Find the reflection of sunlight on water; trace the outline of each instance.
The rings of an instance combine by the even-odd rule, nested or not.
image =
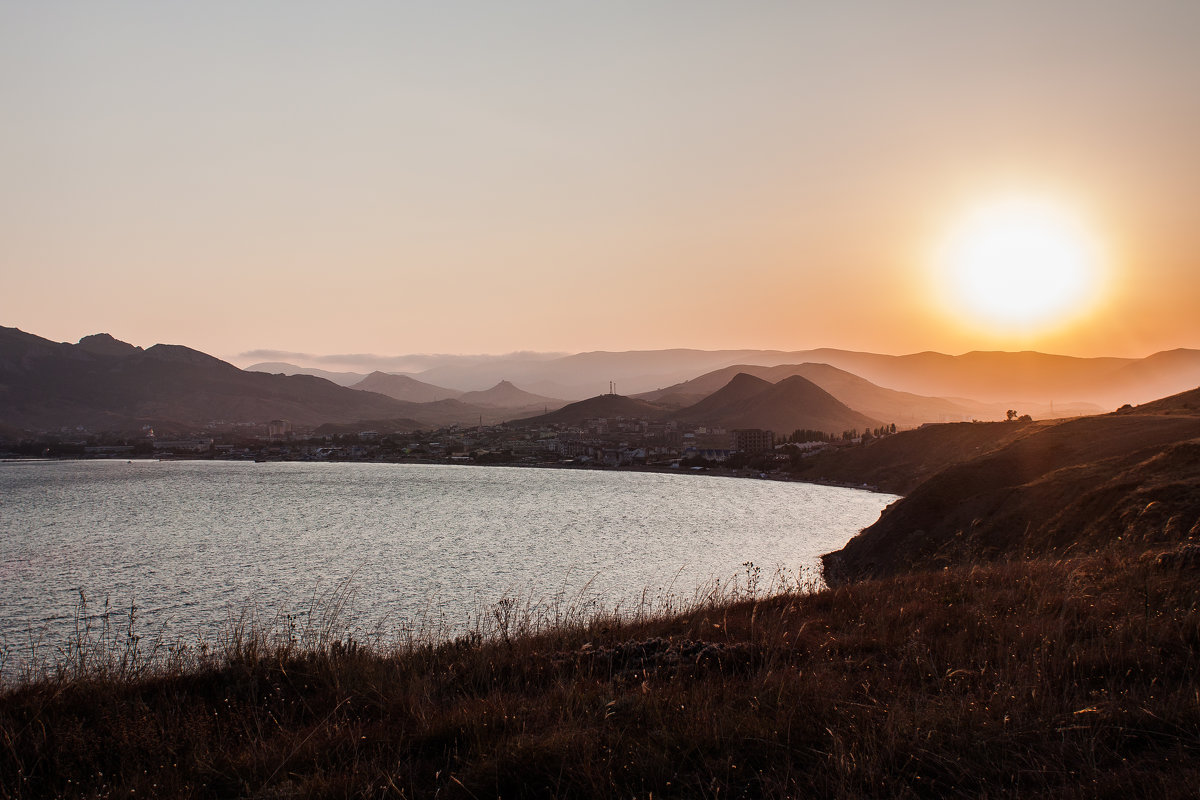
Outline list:
[[[508,596],[551,616],[566,605],[626,609],[645,602],[690,597],[719,578],[726,585],[751,561],[763,571],[814,569],[818,558],[876,519],[892,496],[802,484],[646,473],[384,464],[255,464],[224,462],[166,462],[119,470],[110,462],[62,462],[38,466],[0,465],[0,491],[7,499],[0,528],[0,635],[11,643],[36,630],[49,639],[61,634],[78,589],[119,609],[137,604],[139,624],[175,638],[211,637],[232,618],[249,612],[268,625],[308,615],[315,595],[345,585],[340,620],[367,635],[418,622],[452,634]]]

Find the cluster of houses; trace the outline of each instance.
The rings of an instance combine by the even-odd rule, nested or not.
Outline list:
[[[92,457],[153,456],[160,457],[327,461],[362,460],[367,461],[424,460],[479,463],[527,463],[620,466],[636,465],[669,466],[701,462],[721,464],[740,454],[774,454],[780,461],[826,448],[845,446],[854,440],[791,441],[768,430],[723,428],[677,422],[618,417],[589,419],[573,424],[451,426],[425,432],[393,433],[370,430],[331,435],[316,435],[296,428],[285,420],[274,420],[251,431],[240,425],[237,429],[184,438],[158,438],[148,429],[138,440],[75,442],[61,453]]]
[[[428,432],[387,434],[375,429],[313,439],[289,430],[284,436],[275,433],[279,426],[272,425],[265,456],[317,460],[358,460],[435,459],[453,462],[497,463],[501,462],[585,464],[611,466],[641,465],[674,466],[692,458],[721,464],[736,454],[778,453],[782,461],[791,456],[784,448],[810,452],[837,444],[825,441],[801,442],[778,441],[775,432],[758,429],[727,429],[696,425],[629,418],[593,418],[574,425],[557,424],[523,428],[518,424],[486,426],[451,426]]]

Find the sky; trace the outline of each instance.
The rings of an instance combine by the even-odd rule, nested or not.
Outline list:
[[[1200,2],[1147,0],[843,2],[303,2],[0,2],[0,323],[64,342],[102,331],[138,345],[180,343],[244,364],[243,353],[265,349],[313,353],[483,353],[691,348],[840,348],[889,353],[1032,349],[1083,356],[1140,356],[1175,347],[1200,347]],[[988,237],[958,245],[979,215],[1004,204],[1054,210],[1048,260],[950,262]],[[1087,262],[1073,295],[1033,322],[1019,306],[1052,284],[1066,249]],[[1031,239],[1019,214],[1014,241]]]

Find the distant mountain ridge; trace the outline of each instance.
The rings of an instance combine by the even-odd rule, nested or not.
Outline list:
[[[774,367],[784,365],[825,364],[856,376],[884,389],[953,401],[963,397],[985,405],[1054,405],[1055,409],[1080,402],[1079,411],[1111,410],[1126,403],[1137,404],[1186,390],[1200,383],[1200,350],[1182,348],[1158,353],[1142,358],[1082,358],[1031,352],[971,352],[956,356],[930,352],[896,356],[826,348],[792,351],[766,350],[706,350],[683,349],[616,352],[599,351],[547,358],[522,353],[509,357],[419,357],[420,370],[405,373],[427,383],[467,391],[506,379],[531,392],[572,401],[591,397],[614,380],[618,390],[629,397],[659,391],[714,371],[736,366]]]
[[[368,376],[353,372],[339,372],[307,367],[300,367],[293,364],[281,362],[266,362],[252,365],[244,368],[244,371],[274,374],[295,375],[299,374],[310,375],[328,380],[336,384],[348,387],[360,382]]]
[[[510,418],[517,412],[474,406],[451,398],[428,403],[405,402],[374,392],[351,389],[314,376],[247,372],[219,359],[184,346],[157,344],[144,350],[102,334],[84,337],[79,344],[56,343],[14,328],[0,327],[0,427],[35,431],[83,428],[95,431],[138,431],[145,425],[163,431],[192,432],[212,424],[263,423],[283,418],[298,426],[314,426],[326,423],[354,423],[361,420],[393,420],[410,428],[415,425],[431,428],[458,423],[498,422]]]
[[[774,384],[744,373],[738,373],[725,386],[697,403],[684,409],[669,409],[646,401],[614,394],[601,395],[571,404],[553,413],[515,421],[515,425],[537,426],[551,424],[579,425],[589,419],[619,417],[677,421],[731,429],[756,428],[771,430],[784,437],[801,428],[837,434],[847,430],[879,427],[882,423],[850,408],[827,392],[801,376],[792,376]]]
[[[87,337],[78,345],[58,344],[12,328],[0,328],[0,419],[8,426],[41,429],[82,426],[99,430],[135,430],[146,424],[172,429],[193,429],[216,420],[265,422],[278,417],[300,424],[370,417],[402,416],[407,408],[380,394],[355,392],[311,376],[289,376],[248,373],[211,356],[182,346],[158,344],[143,350],[103,335]]]
[[[529,408],[538,406],[559,408],[565,405],[565,401],[528,392],[523,390],[506,380],[502,380],[490,389],[481,391],[465,392],[459,399],[465,402],[484,407],[497,408]]]
[[[662,419],[666,414],[665,410],[650,403],[615,394],[604,394],[572,403],[552,412],[519,420],[512,424],[523,426],[536,426],[557,424],[568,425],[579,425],[590,419],[634,418],[651,419]]]
[[[923,423],[980,420],[1003,420],[1010,404],[985,403],[959,398],[930,397],[883,388],[858,376],[827,364],[806,363],[773,366],[737,365],[707,373],[692,380],[659,390],[636,395],[639,399],[679,406],[695,401],[718,388],[739,372],[755,376],[773,383],[795,375],[803,376],[855,410],[875,419],[905,427],[914,427]],[[1071,416],[1104,411],[1096,405],[1075,403],[1051,408],[1044,404],[1022,404],[1021,410],[1040,418],[1052,416]]]
[[[319,377],[246,371],[188,347],[158,344],[144,350],[101,333],[85,337],[76,344],[57,343],[11,328],[0,328],[0,427],[43,430],[78,427],[109,431],[152,423],[186,430],[211,422],[287,419],[298,425],[349,424],[357,420],[401,420],[426,426],[490,423],[544,415],[574,396],[570,392],[613,383],[628,393],[642,386],[647,392],[631,399],[654,401],[638,407],[647,416],[663,419],[692,407],[743,372],[777,386],[797,376],[823,392],[794,381],[784,389],[797,395],[788,401],[751,398],[741,408],[710,420],[716,425],[771,428],[785,434],[789,426],[829,428],[850,419],[841,409],[819,427],[797,422],[787,405],[825,404],[824,393],[873,423],[907,425],[962,417],[997,418],[1005,408],[1039,412],[1034,403],[1053,400],[1055,413],[1083,413],[1120,406],[1153,400],[1200,384],[1200,350],[1177,349],[1138,359],[1105,358],[1087,359],[1032,353],[969,353],[958,357],[932,353],[892,356],[829,349],[808,351],[680,350],[584,353],[568,356],[523,353],[505,357],[421,357],[431,367],[420,375],[326,373],[341,382],[356,377],[354,390]],[[428,393],[390,396],[368,390],[376,381]],[[485,390],[478,389],[492,371],[505,371]],[[431,372],[455,378],[456,383],[427,380]],[[255,365],[268,368],[295,366],[277,363]],[[846,427],[864,427],[863,419]]]
[[[530,410],[549,407],[558,408],[566,404],[566,400],[528,392],[503,379],[489,389],[468,391],[440,386],[422,381],[407,374],[375,371],[367,375],[350,372],[334,372],[282,362],[258,363],[247,367],[246,371],[278,373],[290,375],[303,374],[314,375],[351,388],[381,393],[402,401],[424,403],[447,399],[459,399],[466,403],[486,408]]]
[[[730,408],[743,406],[756,396],[770,389],[774,383],[745,372],[736,372],[722,385],[693,404],[677,410],[672,415],[675,419],[716,421],[716,417],[727,413]]]
[[[398,375],[375,371],[362,380],[351,385],[352,389],[377,392],[402,401],[423,403],[449,399],[459,399],[463,393],[460,391],[437,386],[420,381],[405,375]]]
[[[730,428],[761,428],[785,437],[798,429],[818,430],[835,435],[848,430],[863,430],[881,426],[883,421],[869,417],[851,408],[803,376],[794,375],[774,383],[740,372],[724,387],[693,406],[675,412],[672,416],[676,419],[707,423]]]
[[[1124,403],[1139,404],[1182,391],[1200,383],[1200,350],[1180,349],[1156,353],[1141,359],[1103,357],[1083,358],[1032,352],[1001,352],[973,351],[956,357],[930,352],[901,356],[888,356],[832,350],[812,351],[813,360],[836,366],[884,387],[935,397],[968,398],[987,403],[1093,403],[1108,411]]]
[[[988,407],[978,403],[958,402],[943,398],[932,398],[883,388],[855,375],[826,364],[807,363],[766,367],[751,365],[738,365],[711,372],[689,381],[664,389],[639,395],[641,399],[651,400],[702,396],[740,372],[773,383],[797,375],[804,377],[823,389],[851,408],[874,419],[909,427],[928,422],[969,420],[974,417],[986,418],[990,414],[1002,419],[1006,410],[997,406]]]

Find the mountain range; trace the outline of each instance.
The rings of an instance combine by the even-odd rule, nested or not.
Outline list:
[[[737,373],[725,385],[692,405],[676,409],[641,399],[612,394],[601,395],[571,404],[553,413],[516,421],[515,425],[563,424],[578,425],[589,419],[620,417],[675,421],[729,429],[757,427],[786,435],[800,428],[836,434],[846,430],[878,427],[883,423],[854,410],[806,378],[795,374],[774,383],[743,373]]]
[[[403,373],[425,383],[465,391],[487,387],[505,378],[533,393],[575,401],[595,395],[613,381],[624,395],[640,396],[674,387],[720,369],[821,364],[841,370],[883,388],[925,397],[972,401],[967,414],[998,408],[1022,407],[1042,415],[1070,413],[1087,413],[1146,402],[1200,385],[1200,350],[1181,349],[1159,352],[1143,358],[1082,358],[1033,352],[973,352],[957,355],[928,352],[897,356],[826,348],[794,351],[760,350],[670,350],[582,353],[573,355],[536,357],[530,354],[465,358],[421,356],[422,370]],[[311,368],[275,363],[270,370],[301,374]],[[246,369],[265,368],[259,363]]]
[[[800,375],[792,375],[774,383],[743,373],[737,373],[725,386],[696,403],[673,413],[677,419],[726,427],[760,428],[787,435],[797,429],[818,430],[833,434],[852,429],[861,430],[881,426],[882,422],[853,409],[813,382]]]
[[[426,403],[401,401],[376,392],[351,389],[315,376],[270,374],[242,370],[233,365],[185,346],[157,344],[144,350],[102,334],[85,337],[76,344],[58,343],[12,328],[0,327],[0,426],[5,430],[55,430],[80,427],[93,431],[132,432],[149,425],[162,432],[186,432],[245,423],[263,424],[273,419],[285,419],[299,427],[367,420],[389,420],[394,430],[437,427],[457,423],[500,422],[515,416],[511,409],[471,404],[451,398]],[[508,390],[500,386],[497,396],[510,396]],[[545,411],[542,404],[528,413]]]
[[[12,328],[0,328],[0,434],[82,427],[94,431],[132,431],[148,424],[172,432],[285,418],[300,428],[329,424],[394,431],[528,419],[531,424],[601,416],[637,416],[727,427],[761,427],[785,434],[802,427],[832,432],[895,423],[901,428],[941,421],[1002,418],[1007,407],[1040,416],[1083,414],[1159,397],[1200,384],[1200,350],[1174,350],[1139,359],[1083,359],[1037,353],[969,353],[958,357],[932,353],[891,356],[836,350],[807,351],[681,350],[458,358],[427,357],[419,377],[376,371],[366,374],[327,371],[329,379],[308,374],[281,374],[293,368],[282,362],[256,366],[280,370],[276,374],[243,369],[185,346],[159,344],[143,349],[98,333],[74,344],[58,343]],[[532,384],[493,375],[524,374],[535,384],[582,387],[585,373],[591,386],[616,374],[622,387],[653,386],[637,395],[592,395],[583,407],[530,389]],[[996,398],[1022,396],[1046,399],[1046,405],[999,402]],[[455,387],[432,381],[431,374],[455,379]],[[914,389],[927,386],[943,390],[941,395],[922,394]],[[826,361],[796,359],[816,354]]]
[[[402,374],[392,374],[377,371],[348,386],[356,390],[377,392],[401,401],[423,403],[449,399],[456,399],[462,396],[464,392],[433,385]]]
[[[968,400],[924,396],[883,388],[853,374],[826,364],[809,364],[769,366],[737,365],[720,369],[667,388],[636,395],[640,399],[669,406],[683,407],[697,402],[723,386],[740,373],[774,383],[796,376],[804,377],[855,410],[875,419],[907,427],[933,421],[958,421],[974,419],[999,419],[1005,416],[1006,409],[996,404],[986,404]],[[1078,413],[1090,413],[1099,409],[1093,406],[1078,409]],[[1029,409],[1045,417],[1045,408]]]

